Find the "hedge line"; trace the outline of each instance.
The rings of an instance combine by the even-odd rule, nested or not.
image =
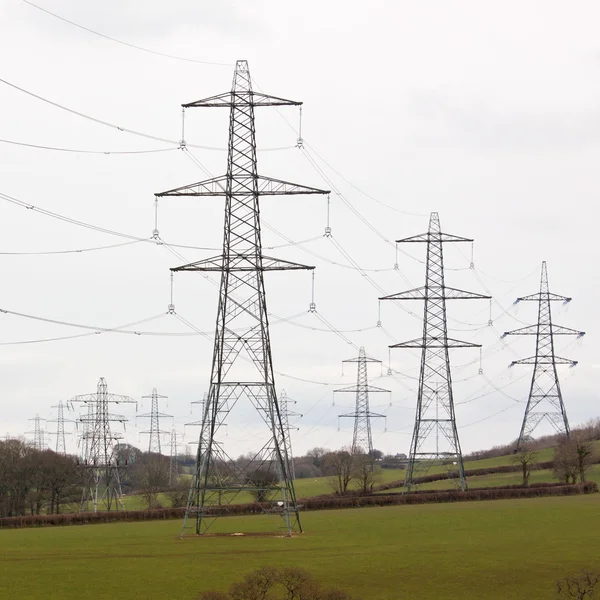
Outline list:
[[[453,490],[444,491],[428,490],[420,491],[409,494],[394,493],[382,495],[358,496],[335,496],[311,498],[298,500],[303,510],[317,510],[351,508],[370,506],[380,506],[484,500],[584,494],[598,492],[598,487],[594,481],[581,484],[570,485],[547,483],[536,484],[528,487],[516,486],[507,486],[503,488],[478,488],[464,492]],[[185,508],[160,509],[113,512],[79,513],[52,515],[34,515],[10,517],[0,519],[0,528],[13,528],[106,523],[121,521],[143,521],[150,520],[183,519]],[[224,506],[222,510],[223,516],[263,514],[267,512],[279,513],[268,503],[250,503]]]
[[[522,470],[521,465],[503,465],[499,466],[465,470],[465,477],[481,476],[491,474],[518,472]],[[458,472],[443,472],[419,477],[414,479],[414,484],[419,484],[458,478]],[[404,480],[398,480],[379,485],[374,487],[372,491],[383,491],[404,486]],[[531,466],[536,470],[549,469],[553,468],[553,461],[544,461]]]

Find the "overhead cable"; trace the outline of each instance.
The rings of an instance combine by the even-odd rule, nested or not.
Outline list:
[[[84,26],[50,11],[27,0],[21,0],[26,4],[51,16],[80,29],[116,43],[141,51],[171,59],[188,62],[213,66],[225,66],[230,67],[230,63],[225,63],[201,60],[169,54],[158,51],[133,44],[110,36]]]

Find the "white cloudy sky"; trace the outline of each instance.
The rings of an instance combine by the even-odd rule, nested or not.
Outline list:
[[[509,339],[511,351],[498,342],[498,333],[536,320],[534,305],[511,306],[515,297],[538,291],[540,261],[547,260],[552,290],[575,298],[569,308],[555,307],[556,322],[588,332],[583,341],[558,341],[558,353],[581,361],[577,368],[561,372],[564,396],[572,424],[598,415],[595,382],[600,361],[597,355],[596,178],[600,133],[600,45],[597,34],[599,10],[595,2],[314,2],[105,1],[39,0],[39,6],[107,35],[160,52],[224,65],[170,59],[129,48],[69,25],[19,0],[0,0],[1,79],[75,110],[122,127],[173,140],[181,138],[180,104],[229,90],[235,59],[248,58],[255,82],[266,92],[304,101],[303,132],[308,152],[333,182],[331,221],[334,239],[389,294],[423,284],[423,247],[398,256],[401,274],[394,271],[395,253],[391,240],[426,231],[429,211],[439,211],[445,231],[475,238],[475,272],[468,269],[470,248],[447,247],[448,285],[494,295],[494,328],[487,327],[488,303],[455,303],[449,306],[453,336],[484,344],[484,377],[479,374],[478,350],[453,353],[457,417],[464,451],[506,442],[518,435],[529,383],[528,367],[506,368],[512,359],[533,354],[533,339]],[[29,204],[112,230],[149,238],[154,225],[154,193],[204,178],[190,157],[170,145],[128,134],[73,115],[0,83],[0,139],[71,149],[118,151],[169,149],[160,153],[120,155],[70,153],[0,144],[0,191]],[[0,309],[98,327],[113,327],[165,313],[169,302],[169,267],[214,254],[211,250],[179,249],[183,262],[164,247],[145,243],[78,254],[48,255],[9,254],[105,246],[125,240],[40,215],[0,200]],[[12,342],[76,335],[85,331],[4,314],[0,319],[0,431],[23,433],[36,413],[49,418],[57,401],[94,391],[99,376],[106,377],[111,391],[139,398],[155,387],[170,398],[164,411],[175,415],[178,428],[191,419],[189,405],[206,391],[213,346],[202,336],[140,336],[108,333],[54,342],[18,344]],[[311,313],[271,327],[277,385],[296,401],[295,410],[303,415],[293,440],[297,453],[316,445],[338,447],[351,441],[351,422],[337,430],[337,414],[351,410],[352,396],[338,397],[332,407],[332,390],[355,379],[350,367],[341,372],[341,360],[354,356],[358,345],[387,364],[389,343],[419,336],[420,320],[392,305],[381,306],[382,329],[376,328],[379,294],[364,275],[352,268],[329,239],[268,251],[286,259],[316,265],[316,302],[320,316],[346,332],[342,340]],[[373,409],[387,415],[387,433],[380,422],[373,423],[375,445],[388,452],[407,452],[413,423],[419,355],[394,351],[391,366],[404,374],[372,381],[393,391],[391,407],[387,395],[372,398]],[[259,147],[288,149],[259,153],[261,173],[321,187],[329,187],[295,144],[298,110],[262,109],[257,119]],[[160,201],[158,228],[166,242],[213,248],[221,243],[222,202],[218,199],[168,199]],[[326,201],[318,196],[265,199],[262,204],[263,221],[296,242],[323,235]],[[213,329],[217,287],[201,275],[178,274],[174,286],[176,312],[205,332]],[[306,313],[311,296],[309,273],[267,274],[268,309],[279,318]],[[223,148],[226,143],[227,111],[198,110],[186,113],[187,143]],[[194,148],[193,155],[213,173],[225,172],[225,152]],[[145,332],[191,332],[172,315],[137,326]],[[236,451],[252,450],[254,421],[247,429],[233,425],[228,433]],[[264,228],[264,246],[286,243],[271,230]],[[131,422],[127,434],[131,443],[140,443],[139,430]],[[349,210],[345,199],[370,223],[371,229]],[[408,306],[420,316],[421,305]]]

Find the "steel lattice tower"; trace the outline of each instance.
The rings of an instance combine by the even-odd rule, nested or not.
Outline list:
[[[96,394],[77,395],[71,399],[69,403],[77,402],[93,406],[93,412],[88,411],[88,416],[81,416],[79,420],[84,426],[84,444],[87,449],[87,455],[82,464],[89,472],[85,482],[80,511],[88,510],[89,502],[92,502],[94,512],[97,512],[99,503],[103,503],[109,512],[113,506],[118,510],[123,507],[119,469],[125,467],[119,459],[115,450],[115,442],[123,438],[123,434],[111,432],[111,422],[117,422],[125,425],[127,418],[122,415],[113,414],[109,412],[109,404],[137,404],[135,400],[125,396],[108,393],[106,381],[102,376],[98,382]],[[88,420],[92,413],[92,422]]]
[[[406,474],[405,491],[409,492],[416,483],[417,478],[426,474],[433,465],[443,465],[462,490],[466,489],[463,461],[455,417],[449,350],[456,348],[477,348],[482,346],[448,337],[446,309],[446,300],[467,299],[483,299],[491,297],[446,286],[444,276],[443,243],[470,242],[474,240],[441,232],[438,213],[432,212],[430,218],[428,232],[400,240],[396,243],[427,243],[425,286],[381,298],[383,300],[424,300],[423,334],[421,338],[389,346],[393,348],[421,348],[421,362],[418,391],[416,417]]]
[[[280,409],[282,425],[285,433],[285,440],[286,448],[290,469],[290,473],[292,480],[296,480],[295,471],[295,466],[293,457],[292,446],[290,431],[292,429],[298,430],[298,427],[291,427],[289,423],[289,417],[302,417],[301,414],[289,409],[289,404],[294,404],[297,402],[288,398],[286,391],[282,390],[278,400]]]
[[[540,288],[539,293],[518,298],[515,302],[530,301],[538,303],[538,320],[537,324],[506,332],[503,337],[510,335],[536,335],[536,352],[535,356],[511,362],[511,367],[518,364],[534,365],[532,380],[524,417],[517,444],[517,450],[529,439],[534,430],[543,420],[547,420],[557,432],[569,436],[570,430],[561,390],[556,366],[560,364],[575,366],[577,361],[555,356],[554,336],[570,335],[583,336],[584,332],[557,325],[552,322],[551,302],[560,301],[564,303],[570,302],[571,298],[551,293],[549,288],[546,261],[542,262]]]
[[[32,444],[33,448],[39,451],[43,451],[46,450],[46,446],[45,435],[46,431],[42,429],[41,425],[41,421],[46,420],[39,417],[39,413],[33,418],[28,421],[34,421],[34,430],[25,433],[33,435],[33,440]]]
[[[170,435],[170,444],[169,467],[169,486],[170,488],[177,479],[178,479],[179,473],[178,463],[177,459],[178,453],[178,449],[181,444],[178,441],[179,433],[176,429],[172,429]],[[181,437],[183,438],[183,434]]]
[[[352,449],[353,454],[361,453],[372,454],[373,450],[371,427],[370,418],[386,418],[385,415],[371,412],[369,406],[369,393],[384,392],[390,392],[390,390],[368,385],[367,363],[381,363],[381,361],[367,356],[364,347],[360,347],[359,352],[359,356],[355,358],[344,360],[343,363],[357,363],[357,382],[355,386],[334,390],[334,393],[347,392],[356,394],[356,401],[355,412],[341,415],[337,418],[354,418],[354,427]]]
[[[143,399],[150,398],[151,400],[151,412],[141,415],[136,416],[136,420],[140,418],[150,418],[150,430],[139,432],[142,434],[149,434],[149,441],[148,452],[160,454],[161,452],[161,445],[160,436],[163,434],[168,434],[169,432],[160,430],[160,418],[169,418],[173,419],[173,415],[164,414],[159,411],[159,399],[167,399],[167,396],[159,395],[156,388],[153,388],[152,395],[142,396]]]
[[[65,422],[72,422],[64,417],[64,405],[62,401],[59,401],[58,405],[53,407],[57,409],[57,418],[47,422],[53,422],[57,424],[56,432],[52,434],[56,436],[56,453],[59,454],[66,455],[66,448],[65,435],[71,435],[70,433],[66,432],[64,426]]]
[[[264,255],[262,249],[259,198],[263,196],[279,196],[297,194],[325,194],[329,192],[259,175],[257,169],[254,108],[272,106],[297,106],[301,103],[253,91],[247,60],[239,60],[236,64],[231,91],[187,104],[182,107],[220,107],[229,109],[229,136],[226,174],[156,195],[225,197],[225,211],[223,249],[221,255],[176,268],[171,271],[221,272],[221,281],[210,384],[206,413],[199,440],[196,471],[194,475],[182,535],[190,528],[190,519],[197,534],[204,534],[217,516],[223,513],[222,499],[230,502],[244,488],[263,494],[277,490],[287,533],[302,531],[286,451],[285,435],[275,388],[263,272],[313,268]],[[243,466],[236,465],[227,454],[217,435],[230,410],[238,403],[255,406],[265,423],[269,436],[252,461]],[[275,486],[257,481],[257,474],[266,472],[278,480]]]

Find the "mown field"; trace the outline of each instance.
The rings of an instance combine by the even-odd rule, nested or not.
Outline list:
[[[180,521],[125,523],[0,531],[0,595],[3,599],[96,600],[102,599],[193,600],[203,589],[227,587],[228,582],[262,565],[294,565],[306,568],[324,583],[345,589],[359,598],[371,600],[448,599],[555,599],[555,579],[585,568],[600,568],[600,549],[596,524],[600,515],[600,493],[587,496],[357,509],[304,513],[305,533],[291,539],[280,537],[216,537],[179,539]],[[277,526],[276,517],[231,517],[220,522],[240,531],[256,531]]]

